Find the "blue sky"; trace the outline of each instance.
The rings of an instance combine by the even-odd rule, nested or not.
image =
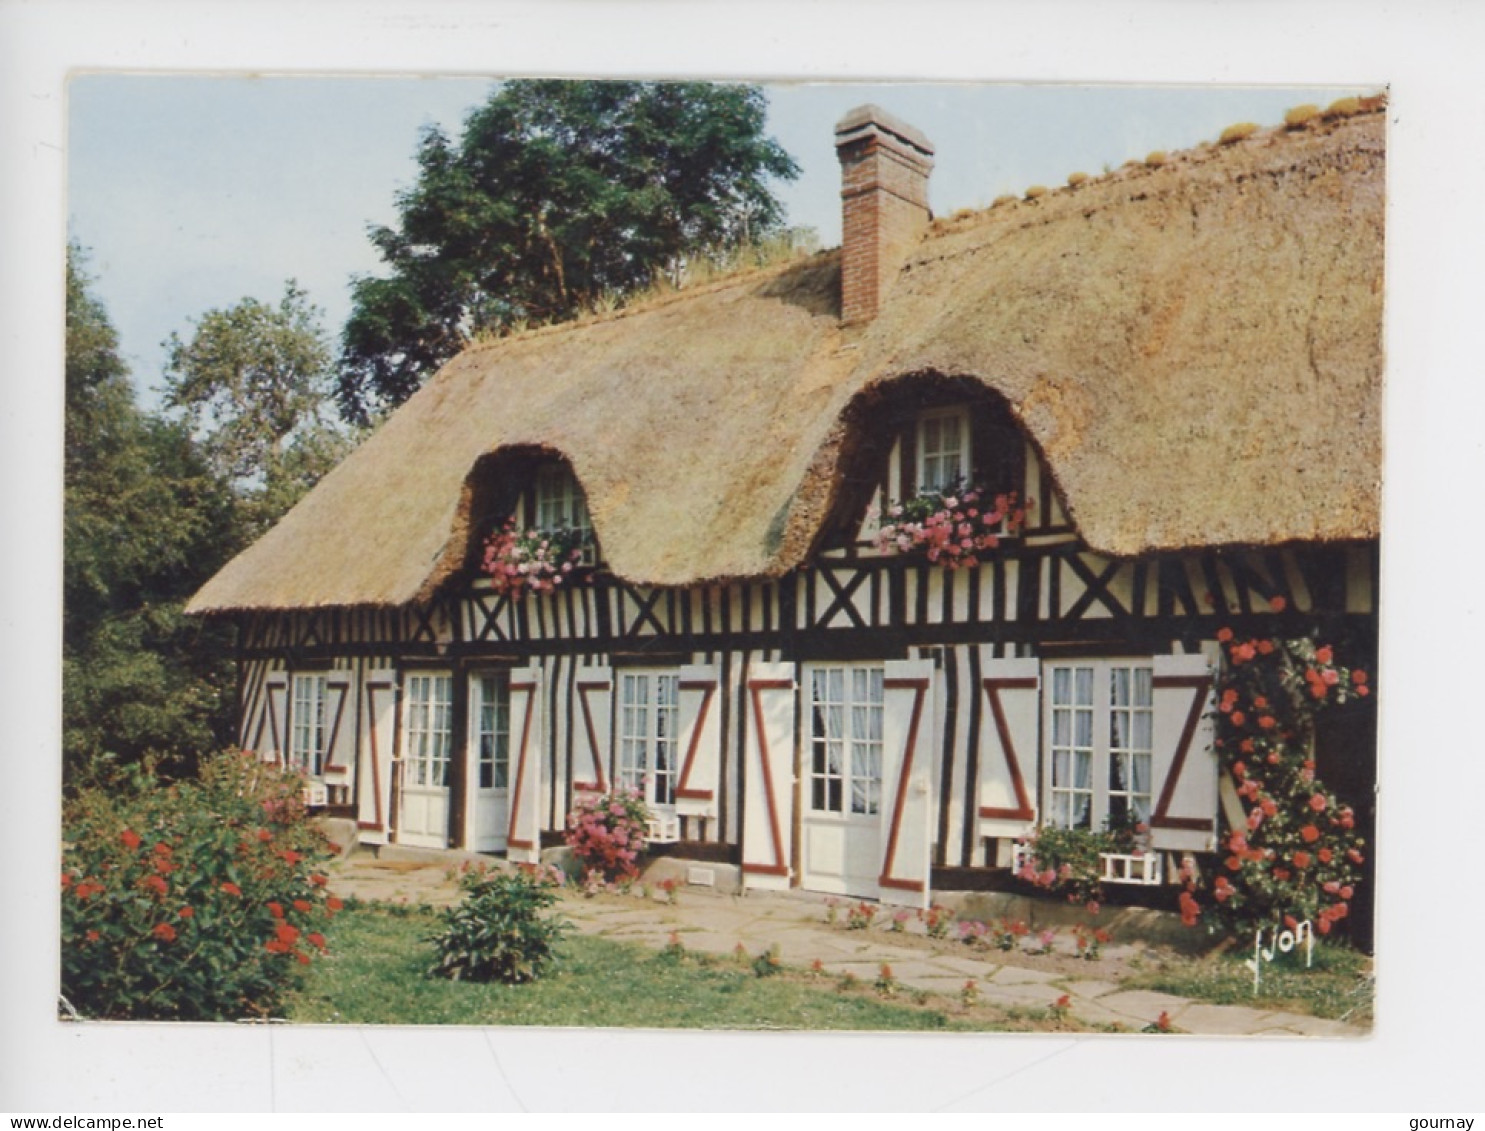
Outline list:
[[[456,134],[466,113],[490,94],[494,78],[223,77],[99,74],[75,76],[68,88],[68,234],[91,251],[90,268],[146,404],[155,404],[168,334],[189,335],[194,318],[247,296],[274,301],[288,278],[296,278],[323,311],[326,330],[336,336],[349,310],[350,277],[381,269],[366,226],[395,221],[394,193],[415,179],[414,153],[420,128],[432,123]],[[988,204],[995,196],[1037,183],[1060,184],[1071,171],[1096,172],[1156,149],[1178,149],[1212,138],[1234,121],[1276,123],[1287,108],[1305,102],[1326,103],[1356,88],[1076,86],[1072,85],[795,83],[770,85],[769,130],[801,164],[801,178],[778,188],[792,223],[816,228],[826,247],[839,242],[838,170],[832,143],[833,124],[860,102],[875,102],[925,131],[938,150],[930,197],[937,214]]]

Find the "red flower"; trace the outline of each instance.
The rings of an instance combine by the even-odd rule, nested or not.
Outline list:
[[[273,917],[281,920],[284,916],[284,911],[281,905],[277,902],[268,902],[267,907]]]
[[[1171,1021],[1167,1011],[1162,1011],[1157,1019],[1155,1023],[1157,1028],[1160,1032],[1169,1032],[1171,1028]]]
[[[260,829],[257,834],[258,841],[266,843],[272,840],[272,833],[265,829]]]
[[[318,932],[312,932],[306,935],[307,941],[323,953],[327,948],[326,940],[322,934]]]
[[[1263,710],[1267,709],[1269,705],[1266,697],[1261,695],[1254,698],[1253,705],[1255,709]]]
[[[280,923],[276,930],[276,936],[278,940],[286,945],[290,945],[298,939],[300,933],[298,929],[286,923]]]
[[[1287,914],[1283,916],[1283,921],[1286,927],[1292,930],[1296,930],[1298,927],[1298,923],[1292,915]]]
[[[1270,607],[1275,612],[1283,612],[1288,604],[1283,596],[1275,596],[1270,601]]]
[[[303,965],[308,965],[310,962],[310,957],[306,953],[298,951],[294,951],[295,957],[298,962]]]
[[[1231,714],[1231,721],[1234,726],[1241,727],[1245,724],[1245,716],[1243,712],[1234,710]]]
[[[1308,868],[1312,858],[1308,852],[1301,850],[1294,853],[1292,859],[1295,867],[1301,870]]]
[[[1355,848],[1347,849],[1347,856],[1350,861],[1356,865],[1360,865],[1364,863],[1364,856]]]
[[[153,850],[155,854],[167,857],[173,855],[173,850],[170,845],[162,841],[155,844]]]
[[[1281,882],[1288,881],[1291,877],[1289,870],[1283,868],[1275,867],[1273,870],[1274,879]]]
[[[289,949],[288,945],[283,943],[277,939],[271,939],[265,943],[265,949],[273,953],[287,953]]]
[[[241,889],[235,883],[229,882],[224,882],[221,886],[221,891],[225,893],[240,897],[242,893]]]
[[[1333,858],[1332,851],[1328,848],[1321,848],[1317,854],[1321,863],[1330,863]]]
[[[1354,895],[1354,888],[1350,885],[1342,885],[1340,889],[1340,894],[1344,900],[1349,900]]]
[[[163,878],[157,875],[151,875],[144,878],[141,882],[141,886],[149,888],[162,896],[166,894],[168,890],[168,884]]]
[[[1220,642],[1225,643],[1233,640],[1233,633],[1231,629],[1227,627],[1219,628],[1215,638]]]
[[[1246,767],[1243,762],[1239,761],[1232,766],[1232,772],[1235,778],[1241,780],[1245,777],[1246,771]]]
[[[294,900],[292,904],[295,910],[304,913],[310,912],[313,908],[310,902],[303,900]]]
[[[1230,870],[1235,872],[1241,870],[1242,862],[1237,856],[1229,856],[1225,862],[1226,867]]]
[[[1277,805],[1271,798],[1265,797],[1259,805],[1265,817],[1274,817],[1277,813]]]
[[[1271,654],[1274,648],[1273,642],[1267,639],[1258,641],[1257,650],[1260,654],[1267,655]]]
[[[126,828],[121,835],[121,841],[128,849],[133,850],[137,849],[141,843],[141,838],[131,830]]]
[[[1327,806],[1327,800],[1323,795],[1316,793],[1310,798],[1309,805],[1312,810],[1316,812],[1321,812],[1325,810]]]
[[[1366,684],[1368,681],[1367,673],[1363,670],[1358,669],[1351,672],[1351,679],[1353,683],[1359,687]]]
[[[167,942],[175,940],[177,936],[173,927],[167,923],[160,923],[153,928],[151,933],[157,938]]]
[[[1331,647],[1327,645],[1321,647],[1316,650],[1316,661],[1323,665],[1330,665],[1333,661],[1333,652]]]
[[[184,919],[191,919],[194,915],[194,908],[187,906],[180,909],[179,916]]]
[[[299,862],[301,858],[300,854],[291,850],[286,850],[281,855],[283,860],[291,866],[295,865]]]
[[[1189,892],[1184,890],[1180,893],[1179,900],[1180,913],[1183,924],[1187,926],[1195,926],[1198,920],[1199,906]]]
[[[86,933],[86,941],[91,942],[95,942],[99,940],[100,936],[99,932],[95,929],[89,929]]]
[[[1320,834],[1318,829],[1313,825],[1306,825],[1300,831],[1302,839],[1307,843],[1312,843],[1319,838]]]
[[[68,888],[73,883],[73,878],[71,874],[67,872],[63,872],[61,875],[61,885],[63,889]]]
[[[328,877],[323,874],[317,873],[309,875],[309,882],[315,886],[325,886],[328,881]]]
[[[338,898],[334,896],[329,896],[326,901],[326,907],[332,912],[336,912],[342,909],[343,905],[342,901]]]
[[[1265,729],[1271,729],[1276,725],[1276,721],[1271,715],[1261,715],[1258,721],[1260,728]]]

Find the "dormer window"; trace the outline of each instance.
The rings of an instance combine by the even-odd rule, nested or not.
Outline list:
[[[943,492],[968,481],[972,467],[969,412],[965,405],[923,412],[918,418],[916,444],[917,460],[916,477],[918,492]]]
[[[592,542],[592,527],[584,495],[570,467],[564,464],[548,464],[540,468],[536,474],[534,488],[534,526],[540,530],[550,532],[569,530],[581,534],[586,542]]]

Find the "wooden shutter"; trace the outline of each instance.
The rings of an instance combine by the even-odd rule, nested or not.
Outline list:
[[[270,672],[265,681],[261,712],[252,743],[253,750],[263,759],[286,765],[289,747],[288,718],[288,689],[289,677],[285,671]]]
[[[507,844],[507,856],[512,862],[537,863],[540,857],[540,813],[542,746],[541,735],[541,699],[542,670],[534,664],[531,668],[513,670],[510,680],[511,718],[510,722],[511,782]]]
[[[1153,682],[1154,709],[1152,775],[1154,810],[1150,821],[1154,848],[1181,851],[1210,851],[1216,848],[1217,764],[1212,744],[1211,699],[1213,676],[1207,657],[1199,654],[1154,657]]]
[[[608,793],[610,789],[608,774],[612,702],[614,680],[612,670],[606,667],[580,666],[575,673],[578,715],[574,738],[573,788],[575,792]]]
[[[361,843],[384,844],[388,843],[396,722],[397,674],[393,669],[375,669],[366,671],[362,684],[360,703],[362,737],[356,760],[356,789],[358,826]]]
[[[717,812],[716,800],[721,754],[720,708],[716,701],[719,684],[717,669],[708,665],[681,667],[678,682],[678,734],[681,759],[675,802],[677,815],[692,817],[714,817]]]
[[[980,693],[984,707],[979,764],[978,801],[979,835],[983,837],[1016,837],[1034,828],[1037,819],[1036,792],[1040,715],[1040,661],[1032,658],[988,658],[983,662]]]
[[[883,860],[879,882],[881,902],[928,907],[932,804],[930,784],[934,712],[933,705],[934,664],[930,661],[886,661],[883,682],[883,726],[881,807]]]
[[[336,785],[348,785],[353,778],[355,759],[355,708],[352,673],[345,670],[333,670],[326,673],[325,724],[323,775],[330,783]]]
[[[789,888],[791,874],[793,770],[795,743],[795,693],[794,666],[789,663],[754,663],[748,668],[745,696],[747,719],[744,758],[744,814],[742,834],[742,869],[745,887],[781,890]]]

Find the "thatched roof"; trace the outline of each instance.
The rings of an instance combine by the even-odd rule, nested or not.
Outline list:
[[[484,454],[531,444],[566,455],[584,486],[605,560],[616,574],[638,583],[676,585],[785,572],[805,560],[831,504],[848,405],[869,388],[904,377],[941,376],[975,379],[999,393],[1046,456],[1083,539],[1115,557],[1202,546],[1375,538],[1379,531],[1385,115],[1374,109],[1292,130],[1276,129],[934,225],[904,266],[878,319],[860,331],[839,328],[837,254],[700,288],[608,318],[473,347],[457,357],[262,539],[226,566],[191,602],[190,611],[405,603],[426,595],[465,560],[469,532],[461,507],[467,476]]]

